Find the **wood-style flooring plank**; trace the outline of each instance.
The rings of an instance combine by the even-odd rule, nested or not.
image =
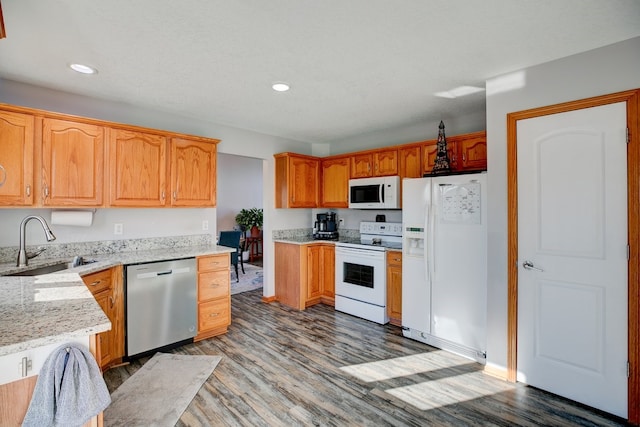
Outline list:
[[[232,295],[232,323],[227,334],[177,348],[173,353],[221,355],[222,359],[180,419],[178,426],[281,426],[304,425],[337,426],[353,425],[364,426],[531,426],[547,425],[568,426],[613,426],[626,425],[623,420],[531,387],[505,382],[482,373],[482,367],[474,362],[403,337],[400,328],[389,325],[383,326],[335,311],[331,306],[317,305],[299,312],[276,303],[263,304],[260,290]],[[147,361],[149,357],[107,371],[104,377],[112,392]]]

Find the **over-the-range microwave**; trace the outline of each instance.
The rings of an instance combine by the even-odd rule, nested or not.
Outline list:
[[[400,191],[400,180],[399,176],[387,176],[385,177],[379,177],[352,179],[349,180],[349,208],[362,209],[400,209],[399,195]]]

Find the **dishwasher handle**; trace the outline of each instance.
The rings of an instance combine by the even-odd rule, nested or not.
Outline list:
[[[156,275],[159,276],[164,275],[168,275],[172,274],[173,271],[172,270],[168,270],[168,271],[157,272]]]

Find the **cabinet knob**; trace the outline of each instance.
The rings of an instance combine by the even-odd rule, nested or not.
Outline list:
[[[0,186],[4,185],[5,181],[6,181],[7,175],[5,168],[0,164],[0,170],[1,174],[0,179]],[[29,188],[29,186],[26,187]],[[29,195],[28,193],[27,195]]]
[[[31,187],[32,186],[28,185],[26,187],[26,193],[27,197],[30,197],[31,195]],[[3,182],[4,184],[4,181]]]
[[[110,308],[113,308],[115,304],[115,300],[114,300],[113,296],[109,296],[110,302]]]
[[[96,286],[100,284],[101,282],[101,280],[96,280],[98,281],[95,281],[91,283],[90,282],[90,286]]]
[[[208,316],[212,317],[216,317],[221,314],[219,313],[210,313],[210,315]]]
[[[173,197],[174,201],[177,200],[177,193],[175,190],[173,193]]]
[[[44,189],[44,196],[46,199],[49,195],[49,190],[48,186],[45,186]]]

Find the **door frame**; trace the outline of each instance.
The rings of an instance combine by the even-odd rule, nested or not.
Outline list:
[[[517,127],[518,121],[532,118],[621,102],[626,102],[628,136],[627,155],[628,239],[629,249],[628,272],[628,409],[628,421],[635,424],[640,423],[640,256],[640,119],[640,89],[636,89],[590,98],[531,109],[507,114],[507,173],[508,195],[508,244],[507,359],[507,379],[512,382],[516,382],[517,366],[518,275],[518,218],[517,145]]]

